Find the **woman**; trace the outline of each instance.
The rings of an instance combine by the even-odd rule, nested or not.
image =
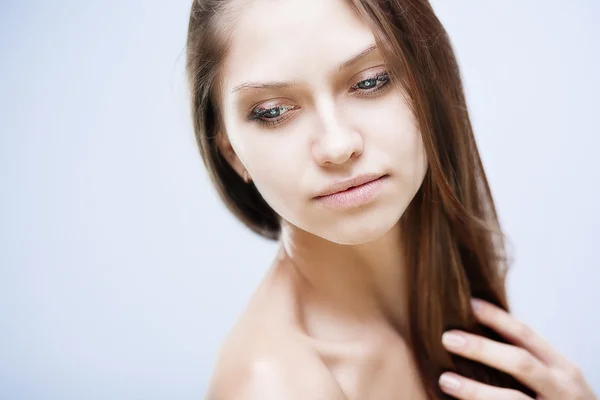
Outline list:
[[[251,399],[416,399],[453,397],[463,399],[589,399],[595,398],[580,372],[527,327],[509,315],[503,276],[506,272],[504,248],[495,208],[472,132],[457,64],[446,33],[426,0],[244,0],[196,0],[192,6],[188,37],[188,68],[195,132],[202,156],[215,185],[228,208],[254,232],[279,242],[279,253],[244,312],[222,346],[210,384],[208,400]]]

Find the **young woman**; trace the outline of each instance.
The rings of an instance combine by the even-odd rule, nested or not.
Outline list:
[[[450,41],[427,0],[195,0],[192,6],[188,37],[188,68],[195,132],[203,160],[225,204],[250,229],[281,244],[270,270],[221,348],[207,397],[211,400],[416,399],[452,397],[466,399],[595,399],[580,372],[532,331],[509,314],[504,284],[506,262],[501,231],[470,123],[459,72]]]

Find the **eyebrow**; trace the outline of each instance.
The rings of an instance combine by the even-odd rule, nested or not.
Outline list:
[[[232,93],[245,89],[280,89],[294,87],[298,86],[298,84],[293,82],[282,82],[274,81],[272,82],[245,82],[233,88]],[[377,49],[377,46],[374,44],[367,48],[343,63],[339,67],[338,71],[341,72],[346,69],[352,66],[360,61],[365,58]]]
[[[377,49],[377,46],[374,44],[369,47],[347,61],[342,64],[339,68],[340,72],[350,67],[365,58]]]
[[[293,82],[278,82],[274,81],[272,82],[262,82],[264,83],[256,82],[245,82],[235,87],[232,91],[232,93],[245,89],[251,88],[254,89],[279,89],[293,87],[298,85]]]

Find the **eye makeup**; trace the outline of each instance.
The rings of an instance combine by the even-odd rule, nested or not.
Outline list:
[[[264,127],[275,127],[287,121],[293,117],[294,111],[300,109],[300,106],[294,105],[284,105],[274,105],[270,107],[259,106],[252,109],[246,118],[250,121],[255,122]],[[369,72],[357,82],[350,87],[348,92],[361,97],[372,97],[376,96],[388,88],[391,79],[387,71],[382,70],[377,72]]]

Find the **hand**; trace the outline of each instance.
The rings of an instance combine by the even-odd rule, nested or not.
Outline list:
[[[485,301],[473,299],[474,313],[479,322],[497,331],[514,345],[504,344],[476,335],[454,330],[444,333],[442,340],[448,350],[463,357],[485,364],[511,375],[538,393],[538,400],[597,400],[579,369],[568,361],[526,325],[518,321],[507,312]],[[439,382],[442,390],[458,399],[470,400],[491,399],[506,400],[510,399],[519,400],[532,399],[519,391],[486,385],[453,373],[448,372],[441,375]]]

